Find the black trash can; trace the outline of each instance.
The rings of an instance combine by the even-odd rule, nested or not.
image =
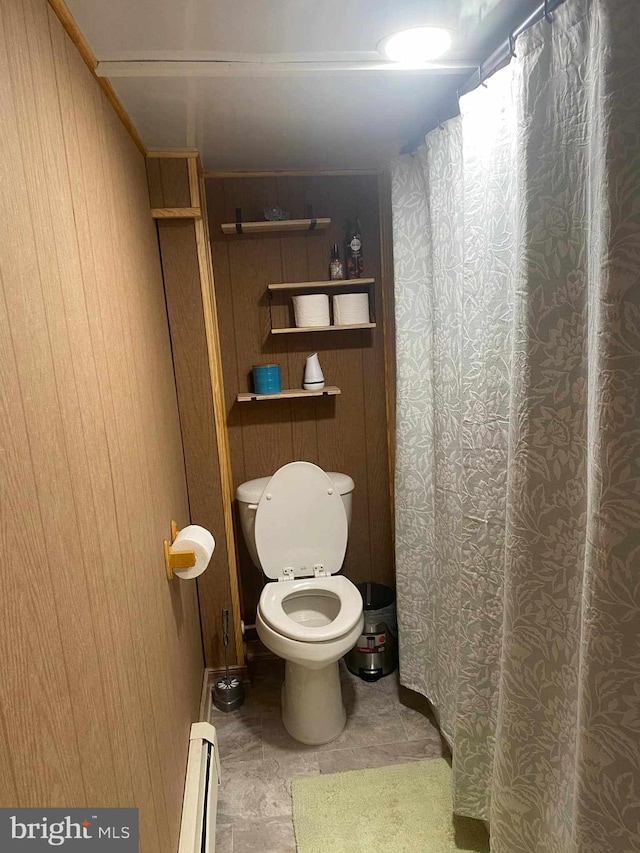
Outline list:
[[[397,626],[395,595],[394,590],[387,586],[372,582],[357,584],[363,599],[364,625],[363,631],[355,646],[344,658],[349,671],[366,681],[375,681],[395,671],[398,663]]]

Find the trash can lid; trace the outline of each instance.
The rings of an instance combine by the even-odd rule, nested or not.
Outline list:
[[[364,582],[356,585],[361,594],[363,599],[363,609],[366,611],[373,611],[382,609],[392,604],[395,599],[395,592],[391,587],[374,582]]]

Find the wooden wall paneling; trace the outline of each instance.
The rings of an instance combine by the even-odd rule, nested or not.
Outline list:
[[[173,220],[157,221],[173,347],[174,366],[180,407],[192,522],[206,527],[213,532],[217,544],[211,564],[205,575],[197,580],[206,659],[209,666],[220,666],[224,659],[221,626],[221,612],[224,607],[230,608],[232,621],[230,660],[235,664],[243,664],[243,653],[237,573],[231,514],[232,489],[231,476],[226,474],[224,461],[229,454],[224,416],[223,384],[216,378],[216,365],[220,359],[216,328],[210,253],[205,208],[203,219],[198,221]],[[165,204],[189,204],[201,206],[197,161],[193,159],[166,158],[148,161],[147,168],[151,197]]]
[[[334,405],[333,401],[313,399],[299,399],[292,403],[290,409],[292,433],[292,460],[302,460],[318,464],[318,446],[316,420],[319,412]],[[285,236],[280,237],[281,265],[281,278],[283,282],[309,281],[309,266],[306,248],[307,240],[299,235]],[[306,356],[315,351],[317,335],[305,335],[303,340],[298,343],[290,338],[287,342],[287,356],[290,388],[301,388],[302,384]],[[278,204],[284,209],[301,215],[306,212],[304,186],[302,180],[285,177],[278,177],[277,182]],[[286,292],[286,301],[290,304],[291,294]]]
[[[147,463],[147,450],[157,433],[150,390],[158,384],[155,378],[171,372],[166,340],[162,341],[165,358],[160,358],[156,341],[148,334],[141,340],[138,329],[147,327],[138,311],[136,279],[130,282],[124,274],[124,267],[141,271],[137,258],[129,256],[126,198],[128,194],[126,184],[116,185],[122,171],[105,170],[103,193],[107,202],[104,209],[107,214],[101,225],[101,232],[110,235],[110,250],[113,255],[112,287],[116,293],[103,292],[102,313],[108,312],[107,340],[122,340],[119,352],[122,362],[113,379],[121,385],[116,396],[115,425],[119,436],[114,467],[122,485],[123,499],[118,524],[124,559],[123,581],[129,609],[133,616],[131,630],[134,653],[128,666],[135,666],[139,697],[128,700],[133,715],[130,738],[134,743],[143,740],[148,746],[146,756],[134,749],[130,761],[138,800],[142,802],[152,794],[161,839],[170,803],[177,795],[172,767],[180,766],[177,753],[182,747],[172,739],[158,738],[156,733],[165,729],[176,719],[176,690],[172,688],[175,671],[171,665],[175,655],[166,653],[175,645],[175,637],[167,635],[167,622],[173,618],[172,607],[177,610],[176,590],[169,590],[150,574],[132,572],[133,567],[143,564],[146,555],[166,535],[168,508],[161,512],[165,519],[155,520],[151,511],[140,514],[140,507],[152,507],[173,490],[168,476],[178,443],[160,470],[155,457],[154,464]],[[116,125],[110,112],[98,127],[99,154],[103,159],[117,149]],[[197,617],[193,603],[193,592],[185,589],[180,594],[191,600],[184,630],[189,631]],[[166,828],[168,838],[176,839],[177,827],[174,819]],[[154,289],[155,305],[162,306],[162,296],[156,284]],[[153,814],[150,805],[142,810],[149,825]],[[153,281],[159,282],[159,271],[156,259]],[[157,694],[167,697],[161,704],[154,700]],[[175,406],[175,392],[172,388],[170,399]],[[120,371],[125,371],[124,380],[117,378]],[[138,371],[126,370],[134,363]],[[155,642],[149,644],[148,635],[155,637]],[[153,229],[145,232],[151,239]],[[179,485],[184,489],[183,474]],[[184,507],[179,517],[186,517]],[[162,316],[162,329],[167,322]]]
[[[368,511],[366,430],[365,425],[363,377],[363,348],[371,345],[373,330],[336,332],[323,336],[323,348],[320,354],[321,363],[327,364],[326,381],[341,388],[342,394],[336,405],[337,417],[321,419],[317,423],[320,466],[326,469],[348,473],[355,481],[349,542],[344,572],[356,583],[370,578],[369,520]],[[306,178],[307,204],[314,200],[314,210],[331,211],[332,223],[327,235],[329,244],[338,242],[343,260],[346,220],[354,218],[358,204],[356,177],[335,178]],[[327,244],[321,248],[310,244],[310,275],[312,280],[326,278],[329,258]],[[368,234],[362,234],[365,254]]]
[[[181,417],[191,517],[191,521],[211,530],[216,540],[214,555],[207,571],[198,581],[201,614],[205,639],[205,653],[208,661],[218,663],[224,659],[221,631],[221,610],[230,603],[227,548],[225,539],[220,476],[211,391],[211,381],[207,353],[194,225],[191,221],[158,222],[164,277],[174,356],[174,364]],[[235,642],[230,651],[230,660],[237,660]]]
[[[78,400],[70,370],[69,344],[64,314],[55,308],[62,298],[60,278],[66,274],[66,258],[56,256],[57,237],[66,242],[60,232],[68,223],[60,216],[69,213],[68,186],[47,186],[43,198],[41,176],[50,170],[54,148],[48,149],[49,134],[54,134],[54,144],[62,141],[50,40],[38,38],[44,28],[33,27],[22,4],[13,4],[5,15],[8,42],[26,44],[26,49],[9,54],[9,73],[14,92],[16,130],[20,141],[24,184],[22,189],[31,220],[10,223],[28,242],[24,249],[26,255],[35,255],[37,270],[33,286],[25,288],[24,295],[11,290],[6,295],[22,386],[29,387],[39,375],[43,383],[40,399],[26,397],[24,405],[30,427],[29,436],[43,521],[46,548],[54,563],[62,568],[52,588],[56,606],[69,630],[62,645],[76,734],[97,741],[96,753],[80,753],[83,777],[95,786],[86,794],[102,800],[114,778],[98,772],[100,755],[109,752],[102,706],[98,664],[90,612],[75,606],[75,590],[84,583],[83,549],[92,547],[84,540],[93,520],[87,519],[88,529],[79,529],[73,481],[76,466],[80,466],[81,485],[86,478],[86,459],[75,456],[78,448]],[[56,483],[59,499],[47,500],[48,484]],[[58,196],[53,220],[47,191]],[[30,51],[45,50],[39,63],[33,64]],[[47,422],[37,418],[40,405],[51,414]],[[44,331],[32,339],[30,326]],[[85,679],[72,678],[74,672],[87,672]],[[57,395],[66,400],[67,406],[59,407]],[[85,707],[95,708],[93,714],[85,715]],[[67,522],[70,509],[72,524]]]
[[[246,481],[242,435],[242,407],[236,404],[236,397],[239,390],[245,390],[246,386],[239,381],[236,347],[235,322],[229,259],[228,240],[220,231],[220,223],[226,221],[225,182],[221,180],[206,181],[206,195],[213,264],[216,286],[216,301],[218,309],[222,365],[225,378],[225,400],[227,429],[234,489],[238,483]],[[239,585],[241,589],[241,610],[244,621],[252,624],[255,616],[250,605],[259,595],[261,583],[257,569],[253,568],[243,537],[236,534],[241,530],[237,505],[234,499],[233,514]]]
[[[393,585],[394,577],[392,546],[392,525],[390,501],[388,451],[387,406],[384,328],[385,319],[383,294],[384,281],[380,257],[380,243],[378,238],[380,229],[380,216],[378,196],[378,181],[360,177],[355,179],[359,185],[358,196],[361,200],[360,213],[363,233],[367,235],[367,243],[364,243],[365,263],[376,279],[375,289],[376,315],[380,320],[371,346],[363,348],[364,427],[366,435],[368,512],[371,571],[370,577],[375,581]]]
[[[234,484],[270,473],[293,459],[307,459],[329,470],[345,471],[355,479],[353,523],[344,573],[354,580],[392,580],[384,361],[382,282],[378,245],[380,230],[377,214],[378,175],[359,176],[284,176],[235,178],[227,177],[208,181],[208,202],[220,324]],[[346,221],[358,213],[362,217],[366,272],[376,278],[376,308],[379,327],[371,331],[316,333],[293,336],[270,336],[266,285],[276,281],[327,280],[331,243],[338,242],[343,258]],[[318,350],[326,381],[343,389],[340,398],[235,405],[235,393],[248,389],[250,368],[256,363],[279,362],[283,367],[283,385],[299,386],[306,354]],[[330,216],[333,222],[327,231],[278,236],[220,234],[219,223],[232,220],[239,205],[245,218],[260,218],[263,205],[277,203],[295,216],[306,215],[306,204],[313,204],[315,216]],[[252,623],[263,580],[249,560],[236,517],[236,535],[243,589],[243,617]],[[292,294],[281,292],[276,324],[289,317]]]
[[[227,425],[234,483],[245,481],[244,458],[241,437],[241,407],[235,405],[237,392],[242,388],[238,378],[235,326],[228,246],[228,239],[220,232],[219,223],[225,221],[225,189],[223,180],[207,181],[206,190],[208,215],[212,253],[212,257],[216,286],[216,302],[218,308],[222,366],[225,378],[224,384]]]
[[[282,274],[279,235],[273,234],[265,237],[246,235],[227,237],[229,257],[233,313],[236,318],[236,354],[238,391],[251,389],[251,369],[256,364],[277,363],[281,365],[283,387],[291,387],[287,354],[287,343],[271,335],[266,285],[271,281],[278,281]],[[293,447],[291,423],[291,401],[275,401],[261,404],[262,410],[234,403],[240,410],[245,480],[267,476],[292,459]],[[227,221],[232,220],[235,207],[242,206],[243,218],[259,219],[262,208],[277,199],[277,181],[269,178],[249,187],[244,180],[225,180],[225,200]],[[247,621],[254,622],[257,603],[264,581],[260,570],[253,566],[243,543],[244,560],[241,573]],[[241,482],[234,471],[234,487]]]
[[[146,166],[149,190],[150,207],[154,209],[175,208],[192,208],[187,159],[154,157],[146,159]]]
[[[241,620],[240,581],[236,556],[232,509],[234,492],[228,433],[225,413],[226,407],[219,327],[219,321],[216,301],[205,185],[200,161],[192,159],[188,161],[188,168],[191,203],[198,204],[202,211],[201,219],[195,222],[195,228],[208,354],[209,366],[212,378],[212,388],[224,518],[224,526],[227,548],[228,577],[231,599],[232,632],[235,638],[236,660],[237,665],[244,665],[244,651]]]
[[[167,587],[161,545],[172,517],[186,521],[188,515],[176,401],[155,229],[150,217],[143,161],[53,14],[42,0],[6,5],[0,36],[0,122],[2,126],[0,272],[7,314],[0,314],[3,390],[3,545],[18,550],[31,543],[20,571],[6,576],[0,624],[0,652],[5,663],[0,689],[3,766],[0,783],[1,805],[138,805],[141,810],[141,851],[168,853],[176,849],[189,725],[196,716],[203,673],[195,589],[186,584]]]
[[[110,170],[108,187],[112,200],[114,244],[117,248],[118,279],[121,283],[122,327],[128,343],[127,359],[139,368],[129,373],[129,404],[137,414],[132,422],[136,441],[128,441],[136,459],[129,461],[125,472],[128,477],[135,471],[133,485],[128,485],[129,519],[133,518],[141,505],[149,508],[141,517],[137,532],[132,539],[135,566],[139,565],[147,552],[166,536],[167,517],[171,516],[170,504],[163,502],[179,486],[184,493],[185,479],[177,418],[172,418],[172,449],[161,471],[150,449],[163,434],[156,424],[163,421],[167,398],[176,408],[176,394],[169,348],[164,299],[160,288],[161,272],[152,227],[145,231],[145,240],[129,240],[135,220],[131,213],[128,189],[131,183],[122,170]],[[202,665],[202,651],[197,632],[199,622],[194,593],[185,585],[168,587],[151,575],[143,576],[142,584],[129,569],[125,574],[132,595],[136,595],[141,621],[159,642],[150,643],[140,633],[139,660],[145,676],[141,680],[141,707],[151,709],[150,734],[154,720],[156,732],[170,728],[179,717],[182,700],[174,686],[179,686],[184,668],[179,656],[165,653],[175,645],[174,611],[185,616],[180,602],[189,601],[186,630],[191,642],[190,655],[198,661],[196,679]],[[182,781],[174,769],[182,763],[184,745],[174,738],[163,738],[158,741],[157,758],[158,770],[158,795],[163,791],[168,815],[182,793]],[[122,142],[116,117],[109,111],[105,117],[103,157],[108,151],[117,151]],[[125,269],[143,270],[148,254],[143,250],[146,245],[154,246],[152,275],[128,280]],[[134,172],[139,198],[146,190],[144,169],[138,158],[139,168]],[[169,829],[169,837],[177,845],[177,827],[174,822]],[[148,771],[148,762],[139,754],[141,776]],[[139,328],[159,330],[160,334],[139,335]],[[143,521],[146,526],[146,540],[139,529]],[[166,697],[162,703],[155,700],[156,694]],[[191,692],[191,702],[197,700],[197,692]],[[191,691],[198,681],[191,677]],[[126,152],[122,151],[120,157],[125,162]]]
[[[187,161],[175,158],[169,158],[159,161],[161,165],[161,179],[163,191],[163,207],[176,208],[197,206],[191,199]]]
[[[281,365],[283,387],[291,387],[287,357],[287,343],[271,336],[266,285],[270,282],[280,280],[282,273],[279,235],[255,238],[247,234],[229,238],[229,254],[234,315],[241,319],[243,334],[237,335],[236,352],[238,379],[242,391],[250,388],[252,366],[257,364],[276,363]],[[291,402],[264,403],[261,413],[254,406],[243,407],[241,411],[246,479],[269,475],[292,457],[291,416]],[[226,214],[231,217],[236,206],[242,206],[243,217],[259,218],[259,212],[277,197],[277,183],[275,179],[257,181],[256,187],[249,187],[241,180],[225,182]]]
[[[337,228],[335,218],[336,212],[329,188],[318,178],[312,177],[301,180],[304,190],[305,204],[313,204],[314,212],[318,215],[331,213],[332,223],[321,239],[306,240],[307,262],[309,280],[321,280],[328,277],[329,246],[336,241]],[[337,418],[336,412],[343,412],[342,399],[331,403],[337,408],[315,425],[318,447],[317,454],[318,464],[326,470],[343,471],[344,457],[342,450],[342,432],[336,429]],[[343,389],[340,361],[337,350],[344,333],[333,332],[326,335],[319,333],[312,334],[307,344],[307,334],[291,337],[292,346],[304,350],[312,341],[318,353],[325,379],[328,384],[334,384]],[[327,415],[325,407],[316,409],[321,414]]]
[[[100,523],[96,525],[95,536],[101,555],[101,571],[89,575],[102,586],[93,609],[101,655],[100,670],[104,685],[104,701],[115,764],[118,769],[116,789],[125,803],[135,801],[129,758],[132,748],[131,737],[126,714],[141,714],[139,704],[132,704],[132,695],[127,688],[127,673],[135,670],[131,629],[126,610],[118,607],[104,607],[107,601],[118,601],[125,564],[122,558],[113,479],[117,471],[112,443],[116,432],[116,414],[112,411],[109,378],[109,366],[98,295],[109,283],[108,257],[112,248],[105,245],[99,214],[103,210],[97,183],[103,169],[91,128],[98,122],[92,88],[86,85],[85,72],[72,50],[67,58],[67,41],[52,19],[51,31],[62,114],[75,118],[64,123],[65,148],[68,161],[75,164],[69,175],[82,280],[78,294],[77,313],[73,313],[72,339],[80,350],[74,358],[74,372],[84,371],[78,382],[83,389],[82,413],[94,504]]]
[[[158,158],[146,157],[145,162],[148,184],[149,200],[151,209],[165,207],[164,196],[161,173],[161,167],[162,161]]]
[[[154,582],[145,572],[132,572],[133,567],[144,565],[149,537],[144,509],[147,499],[141,479],[140,452],[137,425],[139,415],[129,365],[135,364],[131,351],[130,331],[126,324],[126,313],[131,294],[124,270],[120,236],[121,224],[114,214],[115,199],[108,165],[111,148],[106,132],[102,98],[95,87],[87,86],[86,73],[71,47],[65,42],[72,79],[71,100],[83,106],[77,118],[81,142],[80,164],[87,183],[84,190],[91,200],[89,213],[92,251],[96,262],[95,274],[98,285],[94,294],[87,286],[87,298],[97,297],[95,309],[104,337],[104,362],[99,375],[105,397],[114,408],[108,428],[112,486],[116,492],[116,520],[122,572],[117,578],[110,577],[109,591],[115,598],[120,615],[115,614],[117,638],[126,639],[125,648],[117,651],[120,666],[120,694],[125,717],[125,745],[128,755],[127,762],[133,789],[131,801],[140,807],[142,836],[161,844],[162,831],[170,833],[153,714],[149,714],[142,698],[151,677],[146,658],[147,634],[157,638],[156,608],[147,604],[141,608],[140,596],[146,597],[148,586]],[[142,755],[135,743],[146,743],[147,749]]]
[[[10,237],[6,228],[0,229],[0,276],[6,296],[0,306],[2,393],[0,397],[2,411],[3,463],[0,467],[2,477],[3,547],[23,550],[25,540],[32,544],[25,552],[19,570],[4,579],[5,589],[1,598],[2,618],[0,637],[3,671],[0,708],[3,715],[3,763],[12,768],[12,790],[4,790],[4,795],[16,794],[17,800],[3,800],[4,806],[19,802],[30,806],[67,801],[84,787],[59,626],[49,618],[53,595],[53,581],[48,566],[45,539],[45,521],[39,513],[39,489],[31,459],[29,426],[24,409],[23,386],[26,370],[52,372],[47,352],[37,348],[21,371],[13,343],[12,316],[25,314],[30,336],[44,330],[41,294],[36,305],[31,305],[30,283],[40,281],[29,211],[24,202],[26,187],[14,102],[15,82],[11,79],[7,37],[14,32],[7,15],[0,18],[0,122],[4,150],[0,162],[0,174],[3,190],[0,194],[0,213],[3,223],[10,222],[16,233]],[[43,760],[39,773],[31,779],[22,757],[38,753]],[[30,707],[36,719],[21,720],[19,712],[22,705]],[[48,737],[41,737],[41,720],[47,720]],[[22,25],[20,44],[24,41]],[[31,663],[25,668],[25,658]]]

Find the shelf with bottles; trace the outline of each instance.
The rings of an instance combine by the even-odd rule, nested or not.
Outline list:
[[[336,280],[274,283],[267,286],[269,303],[271,335],[335,331],[348,331],[362,329],[372,329],[376,327],[375,310],[375,278],[357,278]],[[293,300],[289,297],[307,293],[326,294],[329,302],[334,302],[330,297],[342,294],[361,293],[367,294],[368,312],[365,308],[366,320],[358,318],[357,322],[338,322],[334,316],[333,320],[322,324],[296,324],[294,317]]]

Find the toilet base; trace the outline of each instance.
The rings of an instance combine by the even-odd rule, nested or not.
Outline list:
[[[320,669],[312,669],[287,660],[285,670],[285,680],[282,690],[282,716],[284,727],[293,738],[305,744],[318,745],[326,743],[338,737],[343,730],[346,723],[346,712],[342,699],[338,662],[334,662]]]

